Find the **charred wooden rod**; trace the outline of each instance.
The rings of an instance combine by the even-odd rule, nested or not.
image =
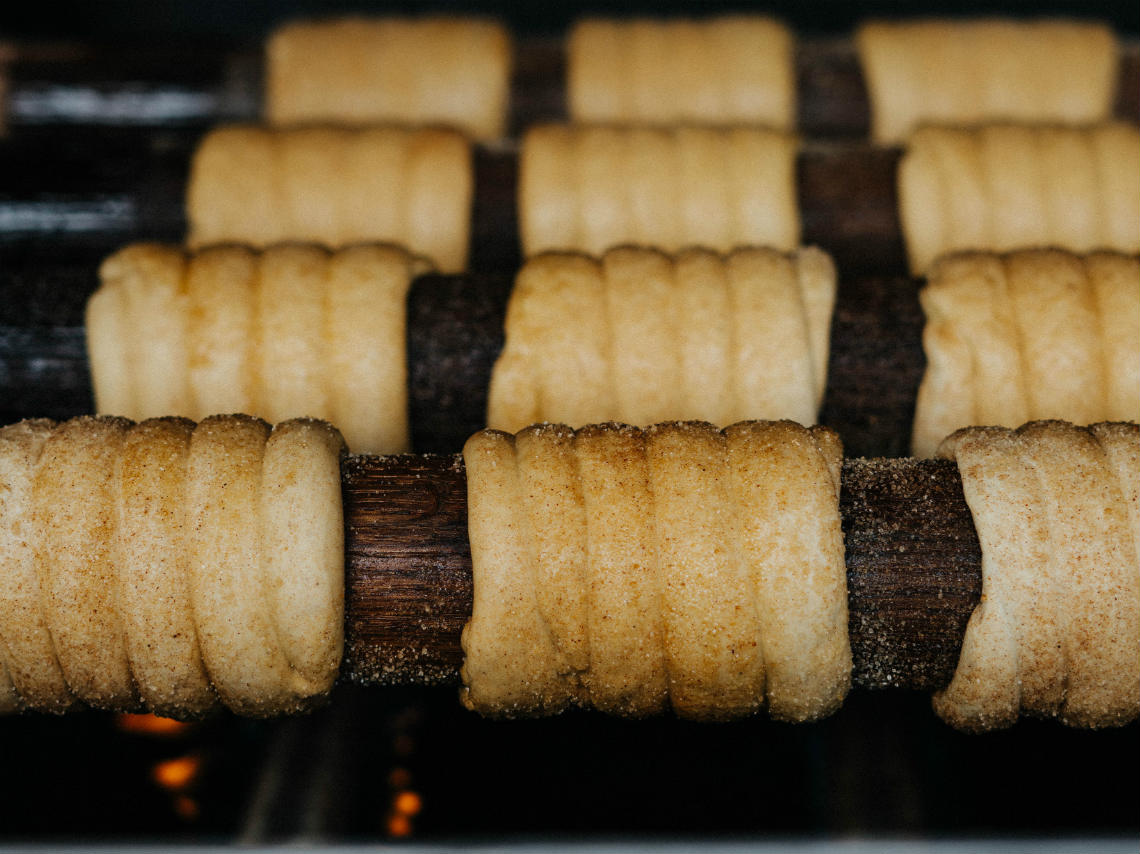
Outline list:
[[[849,629],[854,661],[854,684],[867,688],[897,687],[928,690],[946,685],[956,664],[966,623],[981,593],[980,550],[955,464],[939,460],[891,459],[847,459],[844,464],[840,506],[845,534],[849,605]],[[342,482],[346,521],[346,675],[358,682],[384,684],[436,684],[457,682],[462,656],[459,639],[473,603],[471,561],[466,526],[466,478],[461,456],[350,456],[343,469]]]

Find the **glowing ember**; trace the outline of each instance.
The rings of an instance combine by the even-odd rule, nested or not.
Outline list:
[[[181,795],[174,799],[174,808],[179,817],[186,821],[192,821],[198,818],[200,810],[197,801],[190,797],[185,795]]]
[[[121,731],[130,733],[163,736],[172,736],[185,733],[193,724],[151,714],[120,714],[115,717],[115,725]]]
[[[172,790],[182,790],[195,780],[200,767],[200,760],[192,756],[184,756],[156,764],[152,771],[153,778],[160,786]]]
[[[390,836],[397,837],[404,837],[409,836],[412,832],[412,825],[410,820],[407,816],[400,814],[394,814],[388,817],[387,829]]]
[[[395,796],[393,803],[393,808],[396,813],[402,814],[408,816],[413,816],[419,813],[422,808],[422,799],[415,791],[403,791]]]

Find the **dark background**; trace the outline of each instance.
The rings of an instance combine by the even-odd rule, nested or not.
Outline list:
[[[1064,15],[1108,19],[1124,34],[1140,34],[1140,3],[1111,0],[1006,0],[1000,3],[897,0],[867,0],[858,3],[841,0],[777,0],[767,3],[697,2],[677,0],[654,2],[509,2],[505,0],[439,0],[417,3],[360,3],[317,0],[124,0],[120,2],[85,2],[78,0],[42,3],[6,0],[0,13],[0,34],[11,36],[131,37],[180,35],[184,37],[242,39],[259,36],[283,18],[299,15],[330,14],[350,11],[400,13],[432,11],[480,12],[502,17],[518,30],[533,33],[557,33],[581,14],[681,14],[700,15],[737,10],[761,10],[777,14],[798,30],[848,32],[858,21],[869,15],[960,14]]]

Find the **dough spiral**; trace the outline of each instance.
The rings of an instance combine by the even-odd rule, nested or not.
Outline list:
[[[356,129],[337,127],[308,127],[277,129],[238,125],[217,128],[204,137],[193,157],[186,199],[189,248],[221,243],[243,243],[259,248],[287,241],[312,241],[334,249],[360,243],[387,242],[405,246],[412,252],[427,256],[442,273],[457,273],[466,270],[474,179],[470,143],[458,132],[433,128],[375,127]]]
[[[474,612],[463,633],[462,702],[487,715],[508,717],[555,713],[571,705],[584,705],[637,718],[671,708],[681,717],[728,720],[766,707],[774,718],[798,721],[820,718],[839,707],[850,684],[851,656],[848,644],[846,578],[838,504],[841,445],[833,432],[784,422],[745,422],[720,431],[705,422],[673,422],[642,430],[612,423],[574,431],[562,425],[538,425],[512,435],[490,430],[474,435],[464,447],[469,489],[469,529],[475,578]]]
[[[302,418],[272,427],[248,416],[212,416],[198,424],[176,417],[134,423],[122,418],[85,416],[57,425],[44,421],[23,422],[0,429],[0,586],[0,659],[10,685],[2,684],[5,708],[62,712],[78,701],[100,708],[130,710],[144,708],[171,717],[195,719],[221,703],[238,713],[260,716],[304,710],[329,691],[336,677],[343,643],[343,538],[339,467],[344,442],[330,425]]]
[[[758,15],[730,15],[700,20],[614,19],[590,18],[576,22],[567,39],[567,96],[570,118],[577,123],[760,125],[780,130],[792,130],[796,121],[794,39],[787,27],[778,21]]]
[[[960,250],[1006,251],[1049,246],[1080,252],[1105,249],[1128,253],[1140,252],[1140,172],[1135,168],[1140,159],[1140,127],[1123,123],[1109,123],[1086,127],[991,125],[975,128],[923,127],[911,136],[898,170],[900,218],[912,274],[923,275],[939,255]]]
[[[828,254],[811,247],[789,254],[762,248],[743,248],[724,256],[705,249],[687,249],[671,256],[649,249],[622,246],[597,259],[566,253],[546,253],[529,260],[519,275],[506,314],[506,344],[492,371],[487,424],[511,432],[544,420],[579,425],[609,421],[646,425],[668,420],[699,419],[722,425],[755,418],[784,418],[814,424],[826,384],[831,315],[836,291],[836,271]]]
[[[275,422],[298,416],[315,416],[336,423],[351,447],[359,453],[396,453],[409,451],[406,354],[406,295],[414,277],[427,269],[427,262],[395,246],[363,245],[330,252],[318,246],[286,244],[259,251],[239,246],[212,247],[188,254],[176,247],[135,243],[105,260],[100,270],[102,285],[89,300],[86,313],[88,347],[97,411],[139,419],[175,414],[199,419],[216,412],[250,412]]]
[[[1051,418],[1084,424],[1105,420],[1131,420],[1140,416],[1140,257],[1104,252],[1081,256],[1058,250],[1028,250],[1006,254],[960,253],[938,259],[920,296],[927,320],[923,338],[928,363],[918,394],[912,443],[915,456],[931,456],[945,436],[958,428],[976,424],[1015,426],[1031,420]]]
[[[1137,424],[1102,423],[1086,428],[1050,421],[1030,423],[1014,431],[1002,428],[966,428],[948,437],[938,453],[957,462],[982,548],[983,599],[970,618],[957,669],[949,686],[934,696],[935,711],[953,726],[970,731],[1009,727],[1021,712],[1057,718],[1068,725],[1091,727],[1122,726],[1140,715],[1140,435]]]
[[[274,125],[329,123],[368,125],[373,124],[440,125],[457,128],[477,140],[494,140],[505,136],[509,102],[512,55],[511,37],[503,25],[494,21],[470,17],[429,16],[414,18],[388,17],[373,18],[351,17],[320,21],[295,21],[276,29],[266,44],[266,120]]]
[[[973,125],[994,121],[1036,123],[1087,124],[1110,119],[1116,87],[1119,45],[1111,29],[1099,23],[1047,19],[1016,21],[989,18],[969,20],[868,21],[859,27],[855,39],[872,110],[872,139],[881,144],[901,144],[914,129],[924,124]]]
[[[719,128],[700,126],[646,128],[593,125],[540,125],[529,130],[523,139],[519,160],[519,216],[523,254],[528,257],[547,250],[581,251],[596,256],[617,245],[636,244],[673,252],[692,245],[727,253],[738,246],[763,245],[790,252],[799,246],[800,226],[794,167],[798,143],[793,135],[750,127]]]

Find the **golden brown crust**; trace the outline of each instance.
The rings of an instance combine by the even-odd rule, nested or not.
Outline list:
[[[532,565],[532,545],[526,517],[514,512],[520,500],[513,436],[495,431],[475,433],[464,446],[464,457],[468,481],[468,530],[476,569],[472,613],[460,639],[466,656],[461,671],[461,700],[468,709],[495,709],[497,714],[508,717],[558,713],[568,705],[572,694],[565,666],[538,611],[532,574],[525,570]]]
[[[132,671],[144,706],[158,714],[200,718],[218,703],[201,657],[195,620],[190,598],[190,572],[187,548],[186,468],[194,422],[178,418],[148,420],[129,428],[115,464],[117,499],[114,560],[117,567],[119,606]]]
[[[848,691],[851,662],[846,625],[846,577],[838,509],[838,469],[842,452],[836,435],[822,428],[806,429],[790,423],[742,423],[722,432],[705,422],[673,422],[644,430],[617,424],[593,425],[575,432],[562,425],[535,425],[516,436],[485,430],[467,442],[469,521],[475,581],[475,608],[464,632],[463,700],[468,707],[489,715],[506,717],[557,712],[572,702],[635,718],[672,708],[680,716],[702,719],[736,718],[768,705],[774,718],[810,720],[833,712]]]
[[[992,19],[967,20],[868,21],[859,27],[855,39],[872,109],[872,138],[879,144],[901,143],[916,127],[926,124],[968,125],[994,121],[1081,124],[1105,120],[1111,116],[1116,80],[1119,46],[1111,29],[1098,23],[1044,19],[1020,21]]]
[[[705,249],[688,249],[673,257],[645,248],[618,247],[597,260],[567,253],[546,253],[530,260],[520,273],[506,315],[506,344],[493,370],[487,422],[496,429],[517,430],[541,420],[579,425],[611,420],[644,425],[666,420],[700,419],[723,425],[754,417],[782,417],[815,422],[826,382],[829,329],[836,288],[835,268],[826,254],[810,247],[788,255],[769,249],[742,248],[725,257]]]
[[[31,496],[30,517],[36,568],[44,598],[44,611],[59,662],[71,692],[88,704],[99,708],[129,710],[138,706],[137,691],[129,664],[125,632],[119,612],[119,591],[113,551],[116,512],[114,466],[130,422],[123,418],[85,416],[60,424],[46,440],[36,467]]]
[[[571,119],[576,123],[673,124],[754,124],[785,130],[795,127],[794,43],[788,28],[774,19],[753,15],[734,15],[698,20],[609,19],[591,18],[576,22],[567,39],[567,99]]]
[[[385,124],[452,126],[479,140],[495,140],[505,135],[512,59],[511,39],[504,25],[480,18],[431,16],[419,18],[372,18],[350,17],[321,21],[296,21],[277,28],[266,44],[266,120],[275,125],[325,123],[361,125]]]
[[[460,133],[436,128],[371,127],[364,129],[317,127],[272,130],[251,126],[227,126],[210,132],[195,151],[187,193],[188,245],[194,248],[231,241],[261,247],[286,241],[310,241],[336,248],[358,243],[388,241],[430,258],[443,273],[463,272],[467,263],[473,183],[471,145]]]
[[[397,247],[371,244],[349,247],[332,253],[312,244],[282,244],[259,251],[237,246],[215,246],[190,254],[172,247],[143,244],[122,249],[103,264],[103,284],[89,300],[87,315],[89,349],[97,411],[139,418],[151,415],[158,404],[154,389],[163,387],[162,411],[199,419],[216,412],[253,412],[274,421],[303,416],[322,417],[338,424],[355,450],[364,453],[396,453],[408,450],[406,358],[406,295],[414,276],[427,269],[427,262]],[[163,336],[177,329],[176,342]]]
[[[1081,256],[1056,250],[1027,250],[1008,254],[962,253],[943,257],[935,264],[920,297],[928,321],[923,336],[928,365],[918,393],[912,448],[916,456],[931,456],[942,438],[959,427],[975,424],[1014,426],[1032,419],[1058,418],[1086,424],[1101,420],[1131,420],[1140,412],[1140,310],[1140,257],[1104,252]]]
[[[789,252],[799,244],[800,228],[794,169],[797,141],[792,135],[756,128],[679,126],[666,129],[585,125],[541,125],[530,129],[522,141],[518,197],[521,240],[526,257],[550,250],[581,251],[597,256],[621,244],[634,243],[673,253],[695,244],[725,253],[740,245],[765,245]]]
[[[1140,576],[1137,572],[1136,513],[1130,506],[1139,487],[1127,466],[1140,456],[1140,426],[1118,424],[1079,428],[1059,421],[1029,423],[1016,431],[998,428],[968,428],[949,436],[939,453],[957,461],[983,552],[983,600],[971,617],[956,674],[948,687],[935,695],[935,710],[952,725],[966,730],[984,730],[1012,725],[1020,711],[1056,717],[1070,726],[1097,727],[1125,725],[1140,714],[1140,660],[1136,655],[1136,639],[1140,634]]]
[[[42,587],[35,557],[35,538],[30,536],[33,487],[36,468],[44,446],[55,425],[50,420],[36,419],[0,428],[0,482],[6,487],[0,490],[0,565],[6,574],[0,587],[0,647],[11,684],[17,694],[19,707],[51,712],[64,712],[76,702],[68,687],[53,644],[47,617],[46,590]]]

